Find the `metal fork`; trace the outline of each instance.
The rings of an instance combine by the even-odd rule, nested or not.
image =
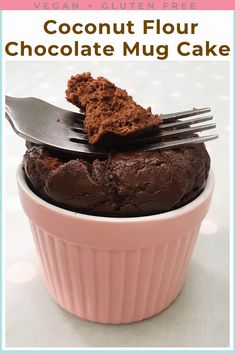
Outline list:
[[[88,139],[83,129],[83,125],[84,115],[62,109],[39,99],[30,97],[28,98],[17,98],[6,96],[6,117],[9,121],[16,134],[28,141],[38,144],[42,144],[55,149],[83,155],[88,155],[96,157],[101,157],[109,154],[109,148],[104,145],[92,145],[88,144]],[[120,140],[119,147],[137,150],[152,151],[168,148],[175,148],[183,146],[206,142],[218,138],[218,134],[214,134],[202,136],[191,135],[198,132],[216,128],[216,123],[203,124],[199,124],[213,119],[213,115],[201,116],[197,116],[210,112],[210,108],[202,108],[200,109],[194,109],[182,112],[161,115],[162,123],[153,133],[147,135],[133,137],[125,140]]]

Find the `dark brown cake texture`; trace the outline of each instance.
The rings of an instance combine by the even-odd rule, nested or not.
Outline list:
[[[210,166],[210,158],[203,144],[197,146],[158,152],[137,152],[111,153],[106,160],[100,160],[88,161],[80,159],[73,159],[65,161],[59,157],[52,157],[50,152],[43,147],[33,147],[27,151],[24,157],[24,167],[28,178],[33,188],[40,196],[57,205],[76,211],[94,215],[107,216],[141,216],[162,213],[180,207],[191,201],[200,194],[204,187]]]
[[[70,78],[66,92],[66,96],[67,100],[79,108],[85,113],[84,130],[88,135],[89,143],[94,144],[101,141],[101,140],[110,135],[112,140],[113,135],[120,136],[129,136],[137,132],[139,133],[143,130],[154,128],[158,126],[161,121],[160,116],[152,114],[150,107],[145,109],[136,103],[131,96],[127,94],[126,90],[117,87],[112,83],[103,77],[93,78],[89,72],[86,73],[79,74]]]
[[[29,182],[33,190],[41,197],[56,205],[78,212],[95,215],[120,217],[141,216],[156,214],[172,210],[188,203],[198,196],[204,188],[210,167],[210,158],[204,145],[200,144],[176,149],[169,149],[162,151],[147,152],[141,151],[110,152],[107,158],[103,160],[88,160],[68,155],[64,155],[60,152],[51,151],[42,146],[36,146],[28,145],[28,149],[24,157],[24,168]],[[158,116],[152,114],[150,107],[146,110],[135,103],[125,90],[122,90],[104,78],[93,79],[89,72],[71,78],[68,84],[67,99],[84,111],[86,115],[84,126],[89,136],[89,142],[95,143],[103,139],[105,135],[111,132],[117,135],[125,135],[127,139],[131,133],[140,131],[150,126],[157,126],[160,121]]]

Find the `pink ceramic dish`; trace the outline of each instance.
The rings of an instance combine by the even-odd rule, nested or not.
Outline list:
[[[126,218],[116,218],[92,216],[77,213],[54,206],[35,195],[27,185],[24,172],[21,165],[18,170],[18,183],[21,202],[24,210],[28,216],[37,249],[41,259],[48,289],[55,301],[65,309],[77,316],[96,322],[117,324],[138,321],[152,316],[158,313],[168,306],[177,296],[181,290],[192,252],[202,220],[206,216],[210,203],[214,185],[214,178],[211,171],[204,191],[195,200],[183,207],[166,213],[150,216]]]

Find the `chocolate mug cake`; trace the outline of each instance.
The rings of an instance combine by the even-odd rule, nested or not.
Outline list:
[[[107,143],[107,140],[116,141],[105,158],[87,158],[49,149],[42,145],[27,144],[27,149],[22,166],[18,170],[18,183],[21,202],[24,210],[28,217],[34,238],[42,263],[48,290],[57,303],[71,313],[85,319],[97,322],[117,324],[134,322],[156,315],[172,303],[176,298],[182,289],[187,269],[201,223],[209,208],[214,185],[213,172],[209,173],[210,159],[204,144],[200,144],[154,151],[118,149],[118,141],[126,142],[132,136],[154,129],[158,129],[161,123],[161,117],[152,113],[150,108],[145,109],[138,105],[125,91],[117,87],[104,78],[93,79],[88,72],[70,78],[65,96],[85,113],[84,128],[91,144]]]

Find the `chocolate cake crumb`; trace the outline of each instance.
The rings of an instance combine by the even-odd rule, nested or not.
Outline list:
[[[89,72],[86,73],[79,74],[70,78],[66,92],[66,97],[68,101],[80,108],[85,115],[84,126],[84,130],[88,135],[89,143],[94,144],[106,139],[110,135],[123,136],[127,136],[138,133],[147,129],[156,128],[161,122],[160,116],[152,114],[150,107],[146,109],[137,104],[132,97],[127,94],[126,90],[117,87],[112,83],[103,77],[93,78]]]

